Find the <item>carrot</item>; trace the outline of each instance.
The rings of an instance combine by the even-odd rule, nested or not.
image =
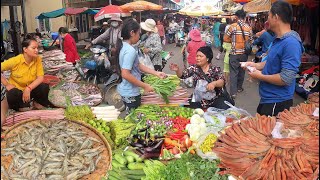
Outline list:
[[[165,138],[164,144],[167,146],[172,146],[181,147],[182,145],[178,143],[177,142],[172,140],[169,138]]]

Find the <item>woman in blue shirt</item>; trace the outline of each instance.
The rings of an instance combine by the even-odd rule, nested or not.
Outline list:
[[[155,75],[161,78],[165,78],[166,74],[162,72],[158,72],[147,67],[140,63],[138,59],[138,51],[132,46],[139,41],[140,37],[140,31],[141,31],[139,23],[131,18],[124,21],[121,33],[121,37],[123,38],[123,41],[118,43],[120,52],[117,53],[118,57],[117,60],[119,61],[118,65],[117,70],[121,75],[122,79],[121,83],[117,87],[117,89],[122,98],[128,113],[132,109],[136,108],[141,105],[141,100],[140,87],[144,89],[144,93],[152,92],[153,88],[148,84],[141,81],[141,71],[146,73]]]

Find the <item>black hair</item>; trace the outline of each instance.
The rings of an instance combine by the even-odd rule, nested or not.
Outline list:
[[[238,18],[243,19],[246,17],[246,12],[242,9],[237,11],[236,10],[235,14]]]
[[[140,24],[135,20],[133,18],[129,18],[125,20],[124,19],[121,32],[121,36],[123,40],[127,40],[130,39],[131,35],[130,36],[131,31],[135,32],[136,33],[138,32],[140,28]],[[118,82],[119,84],[122,80],[121,73],[121,68],[119,62],[120,62],[119,59],[120,52],[123,46],[123,43],[121,39],[119,38],[117,39],[116,48],[116,52],[115,56],[114,63],[110,64],[113,66],[114,72],[118,74],[120,77]]]
[[[226,21],[227,24],[231,24],[232,22],[233,21],[229,18],[227,18]]]
[[[122,36],[123,40],[127,40],[131,38],[130,32],[133,31],[136,33],[137,33],[140,28],[140,24],[132,18],[128,18],[130,19],[126,19],[123,23],[121,33],[121,38]]]
[[[36,41],[37,43],[36,37],[31,34],[26,34],[22,42],[22,49],[25,48],[29,47],[32,41]]]
[[[60,27],[58,31],[60,35],[61,33],[64,34],[65,34],[69,32],[68,28],[64,27]]]
[[[211,48],[212,47],[206,46],[202,46],[204,47],[200,47],[197,51],[198,52],[202,52],[208,59],[208,63],[210,64],[213,58],[213,52]]]
[[[271,9],[270,8],[270,13],[273,15],[278,15],[284,23],[289,24],[292,22],[293,18],[293,11],[292,6],[288,3],[284,1],[277,1],[273,3]]]

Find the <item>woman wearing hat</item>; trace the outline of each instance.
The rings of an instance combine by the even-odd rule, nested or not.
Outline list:
[[[187,58],[189,65],[192,65],[196,64],[196,54],[199,48],[205,46],[206,44],[203,40],[202,42],[201,34],[199,30],[198,29],[194,29],[190,31],[189,36],[191,40],[192,41],[188,42],[187,48],[188,56]]]
[[[141,44],[143,47],[143,52],[146,54],[148,54],[153,64],[156,71],[162,71],[162,59],[161,54],[162,48],[161,39],[158,33],[158,30],[156,26],[156,22],[152,19],[148,19],[144,22],[140,23],[142,29],[146,31],[148,37],[143,44]]]

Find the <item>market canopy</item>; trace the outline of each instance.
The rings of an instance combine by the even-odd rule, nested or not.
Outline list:
[[[196,17],[203,16],[208,16],[217,15],[223,13],[223,11],[219,8],[215,6],[215,3],[203,2],[195,2],[180,10],[179,13],[182,14],[190,16],[198,16]]]
[[[62,8],[54,11],[42,13],[38,16],[37,15],[36,19],[42,19],[51,18],[55,18],[65,15],[65,12],[66,8]]]
[[[133,11],[138,11],[155,10],[161,10],[164,8],[160,5],[158,5],[150,2],[144,1],[136,1],[132,2],[125,4],[121,6],[120,6],[123,10],[132,12]]]
[[[247,13],[251,13],[268,12],[271,8],[271,0],[253,0],[253,1],[246,3],[243,7],[244,11],[249,12]]]
[[[116,15],[120,17],[124,17],[131,16],[131,13],[129,11],[123,10],[123,9],[119,7],[121,6],[112,5],[108,5],[103,8],[94,16],[94,20],[97,21],[101,20],[105,18],[110,18],[113,16],[111,15]]]

